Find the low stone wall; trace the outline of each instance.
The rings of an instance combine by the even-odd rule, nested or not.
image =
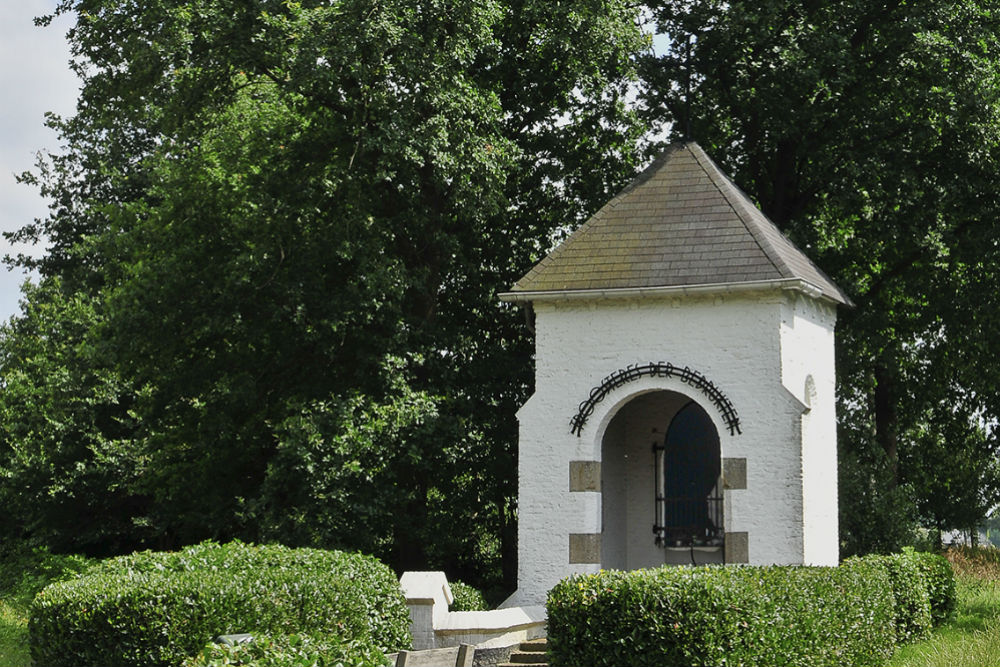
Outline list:
[[[544,606],[518,607],[476,612],[452,612],[447,610],[453,599],[445,574],[441,572],[405,572],[400,580],[410,613],[414,650],[453,647],[468,643],[480,649],[504,648],[529,640],[546,636],[546,619]]]

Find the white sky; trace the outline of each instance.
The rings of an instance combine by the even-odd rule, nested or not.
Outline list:
[[[16,183],[15,174],[34,168],[36,154],[42,150],[58,152],[58,136],[44,125],[44,113],[50,111],[63,115],[73,114],[79,83],[68,67],[69,51],[64,37],[72,22],[66,16],[46,28],[34,27],[33,18],[51,10],[57,0],[0,0],[0,231],[10,231],[46,214],[47,205],[34,188]],[[20,285],[26,277],[23,272],[0,267],[0,320],[5,320],[17,312]],[[0,256],[28,251],[40,255],[43,248],[15,247],[0,237]]]

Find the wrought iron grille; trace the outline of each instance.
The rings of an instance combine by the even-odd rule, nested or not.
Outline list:
[[[705,489],[697,481],[700,467],[686,467],[685,471],[687,476],[683,484],[671,486],[667,480],[666,446],[654,442],[653,446],[655,477],[655,521],[653,527],[656,545],[665,548],[702,547],[722,547],[724,543],[724,511],[721,475],[716,467],[714,486],[707,492],[699,492],[697,488]],[[677,493],[683,489],[688,493]]]
[[[723,505],[722,495],[714,493],[706,497],[667,497],[656,495],[656,523],[653,528],[657,546],[673,548],[699,546],[711,547],[715,546],[722,547],[724,542]]]

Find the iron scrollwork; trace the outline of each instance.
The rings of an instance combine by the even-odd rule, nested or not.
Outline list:
[[[686,366],[682,368],[663,362],[651,362],[643,365],[634,364],[618,370],[604,378],[600,385],[592,389],[588,398],[580,403],[578,413],[570,420],[571,432],[580,437],[584,426],[598,404],[612,391],[628,383],[644,377],[677,377],[682,382],[700,390],[719,411],[731,435],[741,434],[740,421],[736,411],[731,402],[716,385],[699,372]]]

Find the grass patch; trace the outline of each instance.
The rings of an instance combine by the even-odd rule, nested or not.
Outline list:
[[[79,556],[60,556],[49,554],[45,549],[31,549],[21,545],[5,547],[0,553],[0,667],[29,667],[31,663],[28,641],[28,616],[31,603],[35,595],[50,582],[67,577],[87,567],[88,560]]]
[[[957,577],[958,604],[955,615],[934,632],[928,640],[900,647],[890,661],[890,667],[994,667],[1000,658],[1000,550],[989,548],[962,548],[950,549],[947,555],[955,570]]]
[[[26,602],[15,598],[0,599],[0,667],[28,667],[31,663],[28,647],[27,618],[30,600]]]

